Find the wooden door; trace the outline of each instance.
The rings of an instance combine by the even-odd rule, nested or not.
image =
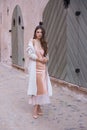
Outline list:
[[[50,0],[47,5],[44,11],[43,16],[43,24],[46,31],[46,36],[48,43],[50,59],[48,65],[49,74],[54,77],[58,78],[65,79],[66,75],[66,48],[67,50],[66,45],[66,16],[67,12],[64,8],[64,5],[63,0]]]
[[[79,67],[80,71],[79,76],[79,82],[80,86],[86,87],[87,89],[87,1],[85,0],[79,0],[80,6],[79,4],[79,8],[81,12],[81,13],[79,17],[79,45],[78,49],[79,47],[79,53],[78,51],[79,55]]]
[[[47,5],[44,11],[43,15],[43,19],[44,27],[46,30],[46,36],[48,43],[50,59],[48,65],[49,74],[54,77],[61,79],[63,79],[68,82],[79,85],[80,86],[87,87],[87,1],[85,0],[70,0],[70,4],[69,4],[68,8],[64,8],[64,0],[50,0]]]
[[[20,7],[17,5],[14,10],[13,12],[12,21],[12,63],[15,67],[16,66],[20,68],[24,68],[24,30],[23,19]]]
[[[74,83],[80,86],[87,87],[87,1],[85,0],[71,0],[70,3],[69,10],[68,8],[67,21],[67,44],[68,44],[67,48],[68,48],[67,54],[68,58],[67,63],[67,76],[68,78],[66,80],[72,83]]]

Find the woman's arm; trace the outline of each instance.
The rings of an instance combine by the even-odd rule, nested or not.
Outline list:
[[[28,42],[28,46],[26,50],[26,51],[30,59],[35,60],[35,61],[39,59],[38,58],[34,51],[34,47],[33,49],[34,45],[34,39],[30,39],[29,44]]]
[[[31,58],[32,60],[36,60],[37,58],[36,54],[34,53],[30,46],[28,46],[27,51],[27,53],[30,59]]]
[[[27,48],[27,52],[30,59],[31,57],[31,59],[39,62],[43,62],[43,61],[42,57],[41,59],[37,57],[35,53],[33,52],[31,48]]]
[[[32,48],[31,45],[32,43],[34,46],[33,41],[29,41],[31,42],[33,42],[28,44],[28,48],[26,50],[28,55],[30,59],[40,62],[43,62],[43,59],[39,59]]]
[[[49,60],[49,54],[47,53],[46,57],[43,57],[43,63],[47,63]]]

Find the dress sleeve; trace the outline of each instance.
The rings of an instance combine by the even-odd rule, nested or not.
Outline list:
[[[28,47],[26,50],[27,53],[30,59],[35,60],[37,59],[37,57],[35,53],[30,44],[29,42]]]

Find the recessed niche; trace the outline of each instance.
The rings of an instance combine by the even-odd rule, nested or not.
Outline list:
[[[19,15],[18,22],[20,26],[21,24],[21,19]]]
[[[13,26],[15,26],[15,19],[13,19]]]

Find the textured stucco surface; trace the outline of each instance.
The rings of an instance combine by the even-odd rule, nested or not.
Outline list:
[[[12,62],[10,56],[12,55],[11,52],[12,50],[11,49],[12,45],[11,40],[11,32],[8,31],[11,30],[12,18],[13,12],[16,5],[19,5],[20,6],[23,18],[24,26],[24,50],[25,66],[24,64],[25,70],[28,65],[28,59],[26,53],[26,48],[29,41],[29,39],[33,37],[33,33],[35,28],[39,23],[41,20],[42,22],[42,18],[43,12],[45,7],[48,2],[48,0],[19,0],[0,0],[0,46],[1,54],[0,58],[2,62],[7,64],[11,66]]]

